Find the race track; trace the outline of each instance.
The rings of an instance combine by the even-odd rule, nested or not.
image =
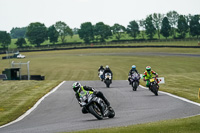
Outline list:
[[[71,86],[74,81],[67,81],[61,86],[53,93],[47,97],[40,103],[36,109],[23,119],[11,125],[0,128],[0,133],[52,133],[68,131],[72,131],[97,128],[101,128],[117,126],[123,126],[156,121],[163,120],[179,118],[187,117],[195,115],[200,114],[200,106],[172,97],[163,93],[159,93],[159,96],[156,96],[148,90],[140,87],[137,92],[133,92],[131,86],[128,85],[128,81],[122,80],[117,80],[112,83],[110,88],[106,88],[104,83],[100,81],[81,81],[81,84],[91,86],[103,92],[111,104],[116,113],[115,117],[111,119],[98,120],[90,114],[82,114],[81,109],[75,97]]]

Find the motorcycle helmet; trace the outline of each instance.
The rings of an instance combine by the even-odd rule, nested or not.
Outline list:
[[[136,66],[134,65],[132,65],[132,70],[135,70],[136,68]]]
[[[149,66],[147,66],[146,69],[149,73],[151,71],[151,67]]]
[[[79,91],[80,87],[81,89],[81,84],[79,82],[75,82],[74,84],[73,82],[72,88],[73,86],[73,90],[76,92]]]
[[[109,67],[107,64],[106,66],[107,70]]]
[[[136,68],[136,66],[134,65],[132,65],[132,68]]]

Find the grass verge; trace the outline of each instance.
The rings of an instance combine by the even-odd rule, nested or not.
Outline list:
[[[61,81],[52,80],[51,82],[47,81],[4,81],[0,81],[0,125],[2,125],[14,120],[31,108],[41,97],[47,93]]]
[[[117,127],[101,129],[94,129],[81,131],[73,132],[70,133],[199,133],[200,129],[199,122],[200,124],[200,116],[198,116],[194,117],[181,119],[170,120],[157,122],[142,124],[135,125],[122,127]]]

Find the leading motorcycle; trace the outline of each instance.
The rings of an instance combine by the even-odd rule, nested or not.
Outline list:
[[[101,120],[105,117],[112,118],[115,116],[115,111],[111,108],[113,107],[108,107],[102,99],[98,97],[91,91],[87,91],[83,92],[83,90],[80,94],[80,105],[85,108],[85,109],[99,120]]]

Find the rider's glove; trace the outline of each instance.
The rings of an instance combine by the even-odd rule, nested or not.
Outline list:
[[[96,95],[97,93],[97,91],[93,91],[93,94]]]

